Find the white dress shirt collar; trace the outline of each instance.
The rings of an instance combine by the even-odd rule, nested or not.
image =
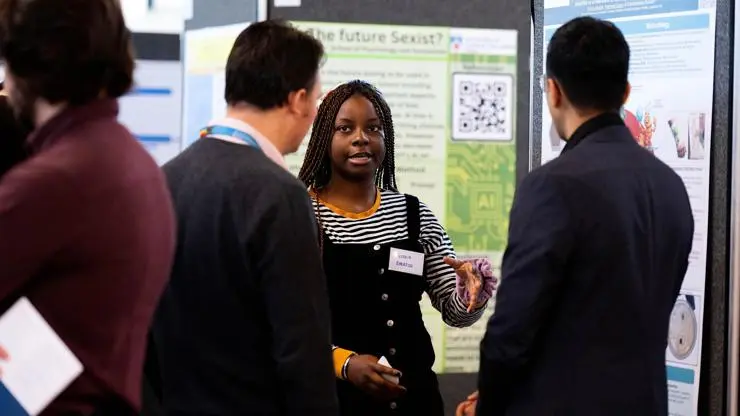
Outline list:
[[[286,169],[287,167],[284,157],[274,144],[270,140],[257,130],[246,122],[233,118],[228,118],[217,119],[210,122],[209,125],[215,125],[227,127],[242,131],[253,137],[258,144],[265,155],[275,163]],[[220,135],[212,135],[208,137],[239,144],[246,145],[246,143],[238,138],[230,136]]]

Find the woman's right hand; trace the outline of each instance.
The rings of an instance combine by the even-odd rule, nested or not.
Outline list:
[[[386,401],[396,399],[405,393],[406,389],[399,385],[385,379],[382,374],[384,374],[394,377],[400,377],[401,373],[397,370],[378,364],[378,358],[370,355],[354,355],[349,360],[347,371],[347,380],[363,391],[380,400]]]

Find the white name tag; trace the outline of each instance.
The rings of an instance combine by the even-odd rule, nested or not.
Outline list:
[[[424,260],[424,254],[395,248],[391,248],[390,253],[389,270],[399,272],[411,274],[419,276],[423,276]]]
[[[21,297],[0,319],[0,342],[10,357],[8,361],[0,363],[3,373],[0,381],[5,387],[0,394],[0,415],[25,415],[34,416],[39,414],[82,373],[83,367],[81,363],[27,298]]]

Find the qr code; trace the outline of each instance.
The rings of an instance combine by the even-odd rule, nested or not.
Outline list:
[[[512,140],[513,88],[513,79],[512,75],[492,74],[457,73],[453,75],[453,123],[452,140],[506,141]]]

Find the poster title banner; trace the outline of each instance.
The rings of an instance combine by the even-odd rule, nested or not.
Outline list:
[[[404,54],[408,53],[438,55],[447,55],[449,50],[450,36],[448,28],[417,26],[419,27],[399,26],[358,25],[349,25],[303,22],[295,22],[296,26],[310,34],[322,42],[328,54],[400,53]]]
[[[377,58],[385,56],[413,55],[415,59],[436,59],[446,59],[449,54],[473,54],[515,56],[517,44],[517,31],[503,30],[417,26],[403,26],[329,23],[321,22],[293,22],[296,26],[320,40],[329,55],[372,55]]]
[[[699,9],[699,0],[572,0],[568,2],[551,2],[551,8],[546,4],[546,11],[544,19],[545,26],[560,25],[578,16],[589,15],[603,19],[611,19],[643,15],[695,11]]]
[[[613,22],[625,36],[631,36],[680,31],[699,30],[709,30],[711,22],[709,13],[672,16],[634,20],[625,20]],[[556,30],[556,28],[545,29],[545,38],[548,42]]]
[[[370,29],[347,29],[340,27],[338,28],[309,28],[306,31],[323,42],[332,43],[337,42],[347,44],[362,43],[411,45],[428,46],[447,46],[447,31],[435,31],[432,33],[421,31],[414,33],[410,33],[406,31],[394,30],[383,30],[379,31]]]

